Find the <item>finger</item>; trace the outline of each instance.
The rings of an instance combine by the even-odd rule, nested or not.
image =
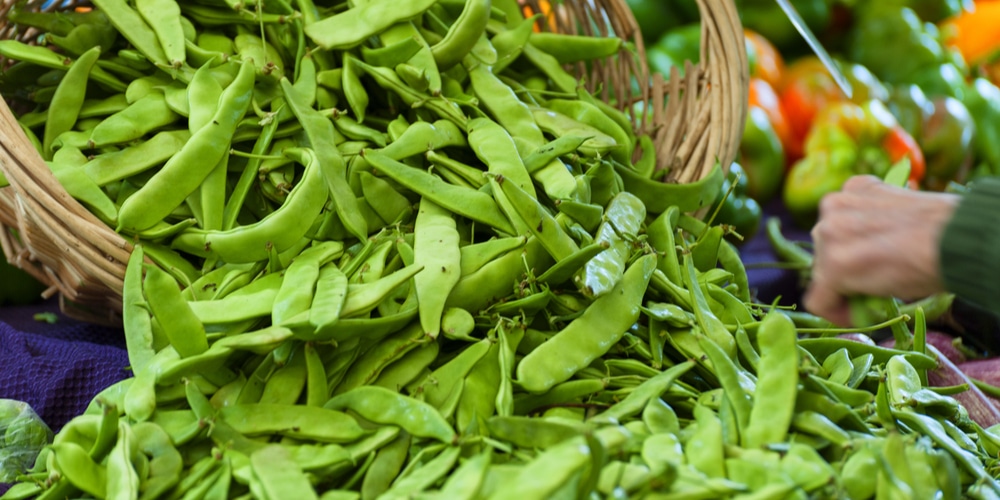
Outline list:
[[[848,179],[844,184],[841,191],[861,191],[869,189],[875,186],[883,185],[883,183],[878,177],[871,175],[856,175]]]
[[[814,279],[810,284],[803,297],[803,305],[810,313],[822,317],[839,326],[846,327],[850,326],[851,322],[846,298],[829,287],[824,284],[822,280],[818,280]]]

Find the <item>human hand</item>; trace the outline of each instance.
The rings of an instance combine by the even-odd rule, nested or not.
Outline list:
[[[912,191],[888,185],[873,176],[856,176],[847,181],[841,191],[827,195],[820,203],[818,221],[811,232],[814,245],[814,260],[811,280],[804,297],[804,305],[810,312],[843,326],[851,326],[847,297],[854,295],[891,296],[906,300],[924,297],[943,290],[940,268],[939,242],[945,227],[957,207],[960,197],[953,194]]]

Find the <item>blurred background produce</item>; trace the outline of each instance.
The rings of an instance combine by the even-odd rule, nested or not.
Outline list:
[[[893,0],[873,2],[850,0],[792,0],[793,4],[822,43],[838,61],[854,90],[851,98],[846,97],[773,0],[741,0],[736,2],[744,25],[750,70],[749,109],[739,160],[747,180],[746,194],[763,206],[779,197],[802,230],[813,224],[819,199],[825,194],[839,189],[849,176],[864,173],[882,175],[894,161],[907,156],[912,163],[910,187],[938,191],[956,189],[982,175],[1000,175],[1000,17],[1000,2],[987,0]],[[667,74],[675,67],[683,72],[682,61],[699,57],[700,25],[695,1],[629,0],[642,28],[651,70]],[[718,222],[732,224],[729,209],[720,211]]]
[[[383,153],[354,151],[387,177],[362,172],[360,182],[400,201],[389,218],[370,205],[371,222],[387,232],[346,247],[351,220],[341,220],[328,240],[292,257],[267,245],[264,257],[234,258],[241,286],[198,277],[180,293],[165,268],[142,266],[146,243],[133,255],[126,280],[130,365],[135,377],[108,389],[57,435],[48,456],[4,498],[25,498],[56,482],[42,497],[68,497],[62,487],[97,497],[138,489],[145,497],[206,498],[292,495],[314,498],[313,486],[330,491],[321,498],[456,497],[455,488],[471,497],[586,498],[589,490],[610,497],[653,497],[671,487],[682,497],[810,497],[992,498],[1000,494],[994,459],[1000,449],[1000,412],[989,405],[976,406],[946,397],[973,387],[958,371],[935,391],[927,387],[938,355],[929,345],[923,309],[913,312],[913,333],[898,318],[891,325],[895,350],[878,346],[858,332],[855,340],[831,338],[826,324],[815,339],[801,322],[818,320],[755,302],[740,256],[722,238],[748,241],[761,225],[761,203],[786,202],[804,225],[812,203],[852,172],[884,173],[892,163],[907,158],[915,188],[926,178],[925,131],[946,145],[955,129],[974,149],[975,137],[960,120],[975,121],[962,95],[929,96],[914,83],[895,108],[889,102],[894,90],[861,65],[845,62],[858,93],[851,101],[841,97],[811,59],[794,55],[751,30],[746,34],[755,80],[739,162],[732,165],[709,212],[720,227],[683,214],[712,199],[699,191],[696,204],[657,209],[645,205],[676,195],[636,197],[597,153],[581,199],[535,196],[520,187],[513,169],[490,180],[494,195],[510,197],[510,216],[540,241],[532,250],[504,249],[481,266],[501,265],[460,286],[500,285],[496,298],[454,293],[463,325],[424,327],[425,311],[459,281],[427,288],[382,279],[414,263],[451,275],[462,266],[434,260],[447,240],[470,276],[478,272],[462,258],[459,235],[492,231],[458,224],[430,188],[395,188],[410,168]],[[594,277],[614,276],[601,296],[587,280],[581,291],[567,271],[581,252],[609,242],[614,256]],[[668,70],[697,53],[697,31],[677,23],[653,53]],[[375,91],[349,107],[391,138],[388,98]],[[549,219],[529,223],[529,214],[596,214],[559,240],[542,238],[561,228]],[[228,306],[240,286],[270,287],[251,317],[224,316],[253,308]],[[800,2],[812,22],[842,29],[848,12]],[[533,276],[530,267],[550,252],[565,277]],[[463,180],[461,162],[454,159],[452,177],[477,194],[474,175]],[[198,241],[188,247],[222,259],[225,249]],[[294,91],[284,94],[298,115],[305,108]],[[690,2],[673,5],[676,19],[691,15]],[[544,102],[555,90],[524,84]],[[782,19],[771,5],[760,4],[761,16]],[[369,76],[393,73],[357,63]],[[422,163],[422,149],[404,158]],[[294,195],[273,192],[275,204]],[[470,65],[483,79],[492,70]],[[517,95],[497,78],[504,95]],[[884,314],[898,316],[891,300]],[[426,236],[429,225],[444,237]]]

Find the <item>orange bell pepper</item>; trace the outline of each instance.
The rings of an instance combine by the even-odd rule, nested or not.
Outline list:
[[[945,44],[958,49],[966,61],[971,64],[979,64],[996,55],[1000,48],[1000,1],[976,1],[974,11],[964,11],[958,15],[948,19],[942,23],[942,30],[946,35]]]
[[[911,169],[909,179],[918,183],[923,179],[926,169],[926,165],[925,158],[922,151],[914,138],[900,126],[896,125],[890,129],[883,139],[882,144],[883,148],[887,151],[890,160],[893,164],[905,157],[909,157]]]
[[[760,78],[751,78],[749,82],[748,107],[760,107],[766,114],[776,135],[785,151],[791,146],[792,138],[789,122],[782,107],[778,94],[768,82]]]
[[[818,58],[806,57],[795,61],[787,67],[778,91],[780,103],[789,125],[790,139],[786,151],[789,165],[802,157],[804,143],[816,114],[830,103],[847,99],[841,92],[832,78]]]
[[[761,79],[773,86],[778,86],[781,82],[785,67],[784,61],[780,53],[774,45],[762,35],[749,29],[745,29],[744,34],[747,42],[754,53],[754,59],[755,63],[751,69],[751,77],[756,77]]]

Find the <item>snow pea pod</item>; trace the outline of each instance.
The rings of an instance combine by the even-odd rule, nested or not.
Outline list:
[[[494,302],[511,295],[512,287],[522,280],[528,269],[546,269],[553,262],[534,236],[528,238],[523,250],[506,253],[485,265],[475,272],[461,278],[449,296],[445,307],[455,307],[478,312]]]
[[[337,322],[346,299],[348,288],[348,278],[339,267],[332,265],[326,265],[321,268],[316,284],[316,290],[309,313],[309,322],[319,331]]]
[[[393,69],[372,66],[359,61],[355,63],[361,68],[382,88],[392,92],[396,95],[406,104],[414,108],[421,107],[436,113],[439,117],[447,120],[464,129],[467,124],[468,119],[457,103],[448,100],[439,95],[435,96],[418,90],[405,83]]]
[[[537,148],[525,156],[523,160],[525,167],[529,173],[533,173],[561,157],[576,152],[590,137],[570,134],[560,135],[560,136],[552,141]]]
[[[620,37],[612,36],[584,36],[561,33],[541,32],[536,32],[531,34],[529,39],[532,45],[556,58],[562,64],[569,64],[584,60],[605,58],[615,55],[622,47],[624,43]]]
[[[840,349],[845,348],[854,357],[872,354],[874,363],[879,364],[887,363],[893,356],[900,355],[916,369],[936,369],[937,361],[931,356],[913,351],[905,351],[872,345],[841,338],[827,337],[829,338],[818,338],[800,339],[798,345],[803,348],[817,358],[823,359]]]
[[[264,498],[295,498],[304,500],[319,499],[308,478],[293,460],[285,447],[275,444],[266,446],[252,453],[250,459],[253,475],[250,486],[252,491],[258,490],[254,486],[258,487]]]
[[[532,115],[540,128],[545,132],[555,137],[583,137],[587,138],[576,148],[582,155],[593,158],[601,156],[607,156],[615,150],[625,148],[615,138],[591,126],[578,121],[566,115],[550,109],[541,107],[531,107]]]
[[[243,2],[239,0],[225,0],[225,7],[219,8],[199,4],[192,2],[182,2],[181,7],[184,15],[199,26],[214,27],[241,25],[250,25],[256,27],[271,24],[287,24],[290,20],[290,16],[285,13],[265,12],[254,9],[244,8]],[[274,3],[275,6],[280,5],[279,1]]]
[[[431,52],[439,69],[445,71],[458,64],[473,47],[483,33],[490,18],[491,0],[468,0],[457,20],[451,25],[441,41],[431,46]]]
[[[143,292],[153,317],[171,319],[161,323],[165,333],[171,344],[181,357],[194,356],[205,352],[208,348],[206,333],[204,326],[186,301],[182,298],[180,289],[174,279],[166,272],[155,266],[149,266],[146,270],[146,277],[143,284]]]
[[[407,61],[417,53],[422,47],[421,43],[414,37],[407,37],[395,42],[390,43],[378,48],[371,48],[366,46],[362,46],[361,51],[362,58],[365,62],[374,66],[393,67],[399,64]],[[346,71],[346,64],[344,68]]]
[[[272,312],[275,299],[284,281],[281,273],[273,273],[260,278],[232,293],[220,298],[215,299],[194,301],[189,302],[189,306],[203,324],[224,324],[237,322],[254,318],[269,316]]]
[[[136,231],[147,229],[162,220],[202,183],[212,169],[229,150],[230,141],[238,123],[249,108],[254,79],[253,68],[248,65],[242,65],[237,77],[225,90],[217,112],[212,121],[212,126],[205,127],[196,132],[180,151],[176,154],[144,185],[124,202],[119,213],[118,229]]]
[[[341,85],[346,99],[351,110],[359,123],[363,122],[369,102],[369,96],[361,81],[358,73],[359,69],[355,63],[355,58],[351,57],[349,52],[344,52],[343,62],[341,75],[342,79]],[[412,38],[410,39],[419,49],[419,44]]]
[[[72,60],[45,47],[31,45],[15,40],[0,40],[0,55],[12,60],[28,62],[52,69],[65,70],[70,66]],[[128,86],[114,75],[95,65],[91,70],[91,78],[96,82],[115,92],[124,92]]]
[[[514,400],[514,413],[518,415],[524,415],[539,408],[571,402],[581,399],[604,390],[607,385],[605,381],[598,379],[580,379],[564,382],[556,385],[544,393],[522,395]]]
[[[82,167],[85,173],[99,185],[104,186],[112,183],[143,172],[168,160],[182,148],[191,135],[187,130],[171,130],[157,133],[149,139],[116,151],[100,154],[94,157]]]
[[[351,366],[348,372],[333,391],[333,395],[339,395],[359,386],[371,384],[387,366],[403,357],[411,350],[417,348],[426,341],[419,327],[412,325],[383,339],[363,353]]]
[[[417,41],[419,45],[418,50],[404,62],[413,67],[422,70],[427,84],[427,91],[434,95],[440,94],[442,90],[442,76],[427,41],[413,21],[404,21],[391,26],[378,36],[384,45],[396,44],[408,39]],[[389,67],[395,67],[395,65],[382,65]]]
[[[447,443],[452,443],[457,437],[454,430],[435,408],[429,404],[379,386],[362,386],[332,398],[323,407],[330,409],[349,409],[368,419],[378,423],[397,426],[415,436],[431,438]]]
[[[685,253],[683,259],[684,264],[682,269],[684,284],[687,288],[690,299],[690,303],[694,305],[693,311],[698,324],[704,334],[717,344],[730,359],[736,359],[736,342],[721,321],[712,311],[707,301],[706,295],[697,277],[697,272],[694,267],[690,253]]]
[[[425,401],[435,407],[441,408],[457,383],[463,380],[484,356],[490,351],[491,343],[488,339],[484,339],[464,350],[457,356],[429,374],[426,378],[414,387],[410,388],[410,393],[423,395]]]
[[[621,280],[629,257],[632,252],[632,244],[645,220],[646,210],[640,199],[626,192],[622,192],[612,199],[605,212],[605,220],[598,229],[595,241],[599,243],[608,243],[609,249],[598,254],[590,260],[575,279],[578,287],[586,296],[599,297],[611,291]]]
[[[535,393],[541,393],[568,379],[595,359],[606,353],[638,319],[642,300],[656,263],[656,256],[651,254],[640,257],[632,264],[612,291],[597,298],[585,312],[547,342],[541,345],[523,358],[517,367],[517,381],[525,390]]]
[[[468,137],[469,145],[473,150],[478,158],[488,167],[488,172],[501,176],[508,181],[516,183],[518,187],[530,194],[533,198],[537,197],[530,177],[522,161],[514,140],[504,127],[488,118],[473,118],[468,125],[469,133]]]
[[[55,138],[61,133],[72,129],[77,120],[84,101],[87,87],[86,83],[92,69],[100,54],[100,49],[95,47],[83,53],[77,60],[72,63],[57,87],[48,111],[43,138],[43,146],[42,153],[44,159],[52,159],[52,144]]]
[[[283,77],[281,84],[288,104],[292,109],[298,121],[302,123],[303,129],[316,156],[324,180],[327,186],[337,214],[343,224],[352,235],[363,241],[368,237],[367,223],[360,214],[357,201],[347,182],[346,165],[335,146],[335,131],[333,123],[308,104],[304,95],[293,87],[287,79]],[[305,222],[310,225],[312,220]]]
[[[143,246],[137,244],[130,255],[126,268],[123,291],[123,307],[122,311],[126,345],[131,369],[135,373],[143,372],[152,359],[156,352],[153,343],[153,336],[150,312],[148,308],[144,306],[145,301],[142,290],[142,278],[144,254]]]
[[[420,322],[425,333],[435,339],[440,332],[442,316],[448,296],[461,277],[461,255],[459,247],[459,235],[453,215],[448,211],[428,198],[422,198],[414,225],[414,264],[425,266],[425,271],[416,275],[414,281],[418,303]]]
[[[606,421],[613,422],[622,420],[640,413],[651,399],[658,398],[681,376],[695,366],[695,361],[688,360],[659,373],[644,382],[628,394],[625,398],[606,410],[594,416],[591,420],[598,422]]]
[[[896,410],[892,409],[892,416],[915,431],[928,436],[939,446],[950,453],[957,463],[986,487],[992,490],[994,495],[1000,494],[1000,485],[989,473],[984,467],[982,461],[973,454],[961,448],[947,433],[942,424],[930,416],[920,414],[907,409]]]
[[[525,245],[527,238],[523,236],[514,236],[510,237],[493,238],[483,242],[464,245],[460,247],[461,269],[462,276],[466,276],[478,270],[490,262],[511,251],[519,249]]]
[[[490,178],[490,184],[499,206],[506,211],[510,220],[514,221],[515,227],[524,227],[536,238],[553,258],[557,262],[567,258],[577,252],[579,248],[574,240],[531,192],[522,188],[515,180],[500,176]]]
[[[423,171],[410,167],[379,152],[372,151],[365,154],[365,159],[380,172],[422,196],[428,197],[436,203],[452,212],[485,224],[509,235],[515,234],[513,228],[508,220],[499,209],[491,196],[479,191],[451,185]]]
[[[418,16],[437,3],[437,0],[417,0],[402,2],[372,0],[357,5],[343,12],[324,18],[305,27],[305,33],[315,43],[325,49],[347,49],[361,44],[364,40],[377,35],[396,23],[408,20]]]
[[[420,465],[419,469],[411,470],[408,475],[406,470],[394,483],[382,498],[389,499],[403,499],[419,495],[419,493],[440,480],[453,468],[458,459],[462,449],[456,446],[447,448],[435,457]]]
[[[510,86],[505,83],[486,65],[478,65],[469,69],[469,77],[473,92],[497,122],[505,128],[514,139],[521,154],[525,156],[546,143],[543,133],[536,123],[528,106],[518,98]],[[553,199],[570,198],[576,187],[575,180],[561,161],[553,160],[530,175],[542,185],[546,194]]]
[[[185,46],[185,38],[180,7],[175,0],[135,0],[135,9],[151,28],[168,64],[171,68],[180,68],[186,59]],[[123,13],[117,13],[120,17]]]
[[[328,408],[296,405],[262,404],[241,404],[219,408],[219,418],[225,421],[235,430],[249,437],[261,435],[277,434],[329,443],[352,442],[366,433],[353,417],[345,413]]]
[[[365,474],[361,487],[361,499],[366,500],[375,499],[387,491],[402,469],[408,455],[411,443],[411,436],[402,431],[394,440],[378,451],[372,464]]]
[[[94,462],[83,448],[73,442],[63,442],[51,445],[56,470],[69,480],[72,485],[97,498],[104,498],[106,493],[107,475],[107,468]]]
[[[131,103],[127,108],[104,119],[90,133],[89,145],[92,149],[117,144],[121,144],[136,140],[155,130],[172,124],[178,120],[180,116],[172,110],[167,104],[165,96],[162,92],[154,91]]]
[[[692,212],[710,205],[714,200],[721,187],[724,177],[721,167],[717,165],[710,173],[698,181],[687,183],[667,183],[644,178],[625,166],[616,163],[615,170],[621,178],[626,189],[641,199],[650,213],[658,214],[666,210],[671,206],[677,206],[681,212]]]
[[[269,248],[279,252],[291,247],[303,237],[320,214],[329,195],[329,190],[323,182],[319,156],[313,149],[289,148],[284,153],[306,167],[302,178],[293,188],[285,202],[280,207],[257,222],[227,230],[187,230],[172,241],[173,248],[196,255],[214,255],[229,263],[245,263],[266,260]]]
[[[64,164],[59,162],[52,161],[46,163],[66,192],[86,206],[105,223],[112,224],[117,217],[117,208],[115,204],[99,186],[77,166]]]
[[[528,43],[523,46],[523,55],[527,59],[546,75],[552,82],[556,89],[562,92],[570,94],[575,92],[579,84],[578,79],[563,68],[557,58],[542,50],[535,46],[529,37]]]
[[[399,391],[417,379],[437,357],[440,345],[436,342],[421,344],[414,349],[406,353],[403,357],[387,366],[371,384],[383,387],[392,390]]]
[[[300,313],[310,311],[320,275],[320,267],[319,262],[307,259],[295,259],[285,271],[281,286],[275,296],[271,315],[273,324],[281,324],[290,318]]]

